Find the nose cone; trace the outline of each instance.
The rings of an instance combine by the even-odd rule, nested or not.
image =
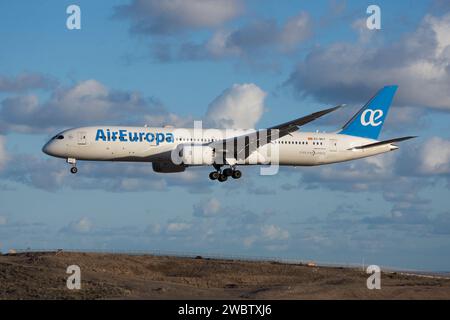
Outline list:
[[[51,146],[50,148],[51,142],[48,142],[43,146],[42,151],[43,152],[48,155],[52,155],[51,152]]]
[[[49,141],[43,146],[42,151],[48,155],[56,157],[64,157],[65,155],[65,148],[62,144],[57,142],[58,141]]]

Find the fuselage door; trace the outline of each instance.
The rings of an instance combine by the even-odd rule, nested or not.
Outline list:
[[[87,133],[83,131],[79,131],[78,133],[77,131],[78,145],[86,145],[87,143]]]
[[[329,146],[328,150],[331,152],[337,152],[337,139],[330,139],[329,142]]]

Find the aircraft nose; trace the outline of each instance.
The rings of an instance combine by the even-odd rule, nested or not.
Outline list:
[[[47,142],[42,148],[42,152],[44,152],[46,154],[51,155],[50,152],[50,146],[49,148],[50,142]]]
[[[58,156],[59,150],[58,146],[56,145],[54,141],[49,141],[43,146],[42,151],[48,155],[53,156]]]
[[[43,152],[48,155],[56,157],[60,157],[65,158],[67,157],[67,150],[66,146],[62,143],[58,141],[53,140],[49,140],[42,148],[42,152]]]

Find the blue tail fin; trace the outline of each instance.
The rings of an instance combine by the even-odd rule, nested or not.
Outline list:
[[[398,86],[394,85],[392,86],[386,86],[379,91],[375,96],[371,98],[367,104],[363,107],[347,122],[339,133],[349,135],[373,139],[377,139],[387,115],[392,101]]]

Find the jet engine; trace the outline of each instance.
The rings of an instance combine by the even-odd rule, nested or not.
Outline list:
[[[185,166],[181,165],[177,165],[172,163],[173,162],[153,162],[152,165],[154,171],[160,173],[170,173],[181,172],[185,171]]]

